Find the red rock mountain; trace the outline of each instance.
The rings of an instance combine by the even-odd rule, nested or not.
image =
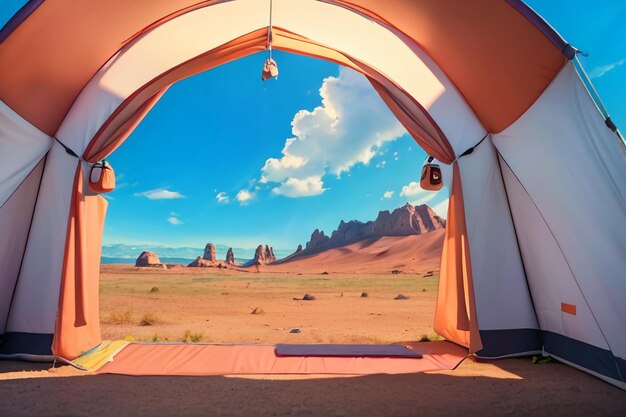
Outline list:
[[[386,236],[401,236],[418,235],[445,228],[445,220],[440,217],[427,205],[412,206],[409,203],[390,212],[388,210],[380,211],[376,219],[365,223],[355,220],[347,222],[341,221],[337,229],[329,236],[325,235],[323,231],[315,230],[306,245],[304,250],[295,253],[303,256],[351,244],[361,240]]]

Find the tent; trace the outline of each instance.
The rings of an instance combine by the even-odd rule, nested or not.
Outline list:
[[[544,353],[626,389],[626,147],[579,64],[576,49],[561,38],[553,28],[520,0],[388,0],[274,0],[271,23],[273,48],[337,62],[363,73],[414,139],[427,152],[449,168],[450,202],[434,330],[480,357],[491,358]],[[107,202],[88,186],[91,166],[116,150],[164,93],[175,81],[268,48],[269,0],[140,0],[54,1],[30,0],[0,32],[0,354],[73,359],[99,345],[98,276],[102,234]]]

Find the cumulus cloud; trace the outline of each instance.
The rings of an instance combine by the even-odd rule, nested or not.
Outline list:
[[[241,205],[245,205],[249,204],[250,201],[254,199],[255,195],[254,193],[248,190],[244,189],[241,189],[236,195],[236,199],[240,204]]]
[[[175,225],[179,225],[183,223],[183,222],[176,217],[172,216],[172,217],[167,218],[167,221],[171,224]]]
[[[224,192],[218,192],[216,196],[218,203],[223,204],[228,204],[230,201],[229,195]]]
[[[417,205],[426,204],[437,196],[438,192],[427,191],[422,188],[418,182],[413,181],[406,185],[401,188],[400,196],[407,198],[412,205]]]
[[[293,198],[314,196],[322,193],[329,188],[324,188],[322,179],[318,176],[313,176],[303,179],[293,178],[288,178],[279,186],[274,188],[271,192],[275,194]]]
[[[322,194],[326,190],[323,179],[327,175],[341,176],[357,164],[367,165],[385,143],[392,141],[406,133],[402,126],[380,98],[364,76],[350,69],[341,68],[338,77],[326,77],[319,91],[322,98],[322,104],[311,111],[301,109],[292,120],[292,137],[287,139],[283,148],[281,158],[268,158],[261,171],[260,183],[278,183],[272,191],[275,194],[291,197],[302,197]]]
[[[152,200],[169,199],[173,199],[184,198],[185,196],[175,191],[171,191],[165,188],[161,188],[153,190],[146,191],[139,193],[135,193],[134,196],[142,196]]]
[[[626,58],[622,59],[607,65],[597,67],[591,70],[589,74],[590,78],[599,78],[603,76],[607,73],[625,64],[626,62]]]
[[[383,197],[384,199],[388,199],[392,197],[394,193],[394,191],[386,191],[385,193],[384,191]]]
[[[446,199],[435,205],[431,207],[434,212],[441,217],[445,219],[447,216],[449,203],[449,199],[447,197]]]

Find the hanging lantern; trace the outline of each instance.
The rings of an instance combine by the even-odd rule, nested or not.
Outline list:
[[[267,48],[269,52],[269,58],[265,61],[262,72],[262,80],[264,81],[270,78],[277,78],[279,73],[276,62],[272,58],[272,4],[272,0],[270,0],[270,11],[268,31],[267,38]]]
[[[425,190],[434,191],[438,191],[444,186],[443,182],[441,170],[440,166],[436,163],[432,163],[435,157],[429,156],[423,167],[420,182],[420,186]]]
[[[268,58],[265,62],[263,67],[262,76],[262,80],[264,81],[270,78],[273,78],[278,76],[278,70],[276,62],[271,58]]]

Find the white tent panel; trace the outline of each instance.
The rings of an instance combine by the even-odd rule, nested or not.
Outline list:
[[[62,146],[56,142],[48,154],[30,233],[6,331],[49,334],[53,332],[57,312],[62,264],[64,256],[68,217],[74,177],[78,160],[67,154]]]
[[[2,237],[0,241],[0,334],[4,333],[19,271],[21,265],[36,201],[45,161],[41,160],[12,195],[10,199],[0,208],[0,229]]]
[[[53,139],[40,131],[16,113],[0,100],[0,208],[5,203],[43,157],[51,146]]]
[[[532,305],[505,192],[495,150],[489,136],[472,153],[458,160],[461,171],[466,218],[469,239],[478,321],[480,330],[529,329],[538,329],[536,317]]]
[[[554,237],[533,202],[504,161],[502,161],[502,169],[515,221],[518,226],[518,234],[535,308],[541,329],[558,333],[605,349],[609,348],[582,294]],[[576,316],[563,312],[561,308],[561,302],[576,306]]]
[[[513,205],[514,219],[519,233],[526,233],[522,247],[529,254],[524,256],[526,267],[535,269],[528,274],[534,296],[547,298],[537,308],[540,323],[549,330],[562,331],[568,336],[600,347],[608,345],[615,356],[626,359],[626,337],[623,320],[626,316],[626,232],[626,147],[607,127],[577,73],[574,66],[570,61],[533,106],[509,128],[494,136],[494,143],[536,210],[534,218]],[[574,297],[578,313],[559,319],[560,302],[567,302],[567,297]],[[590,323],[587,308],[597,326]],[[584,295],[584,299],[576,298],[576,291]],[[598,335],[593,327],[598,327],[603,334]],[[543,227],[538,226],[539,221],[544,223]]]

